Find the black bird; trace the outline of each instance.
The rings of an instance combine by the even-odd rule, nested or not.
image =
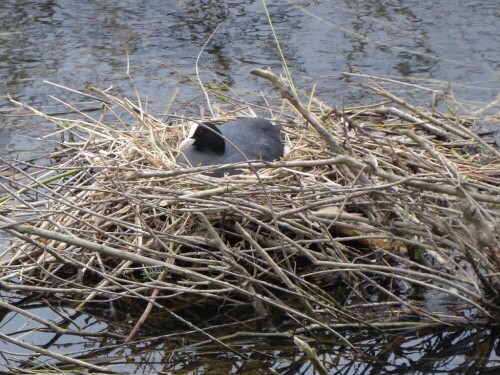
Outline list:
[[[272,161],[283,157],[283,144],[281,138],[281,128],[262,118],[247,117],[227,122],[219,126],[209,123],[192,124],[189,135],[179,146],[181,153],[177,159],[177,164],[184,166],[206,166],[259,160],[264,161]],[[227,173],[231,175],[242,173],[242,171],[234,168],[221,168],[209,173],[216,177],[220,177]]]

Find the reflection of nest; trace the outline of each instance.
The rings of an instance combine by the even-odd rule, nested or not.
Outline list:
[[[8,261],[3,259],[3,276],[20,277],[21,281],[42,287],[54,287],[57,294],[66,294],[62,286],[79,290],[87,301],[99,296],[145,298],[161,303],[181,301],[215,306],[223,303],[250,304],[262,317],[282,312],[298,320],[328,327],[330,322],[382,322],[411,314],[433,319],[446,319],[450,317],[434,316],[430,306],[421,307],[411,301],[412,287],[435,288],[475,307],[480,315],[487,316],[498,306],[498,267],[498,252],[494,214],[486,208],[498,203],[498,157],[492,157],[488,165],[480,165],[478,157],[459,154],[464,142],[456,142],[456,135],[438,126],[452,122],[425,112],[397,111],[380,107],[325,113],[319,131],[302,120],[282,123],[285,143],[291,150],[282,161],[270,163],[257,175],[246,165],[247,173],[218,179],[200,174],[200,168],[181,170],[175,167],[176,145],[185,135],[185,120],[166,125],[147,115],[139,117],[136,110],[120,99],[101,93],[107,101],[116,103],[138,119],[135,127],[108,126],[99,122],[74,124],[73,132],[89,140],[75,148],[70,160],[60,165],[60,170],[74,168],[69,174],[45,184],[48,204],[36,214],[35,226],[14,225],[9,229],[24,237],[12,247],[17,253]],[[440,141],[428,136],[411,120],[424,115],[436,120]],[[335,153],[320,131],[325,131],[344,153]],[[496,298],[496,305],[485,302],[485,298]]]

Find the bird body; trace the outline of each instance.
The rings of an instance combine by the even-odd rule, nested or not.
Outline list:
[[[283,156],[283,144],[281,140],[281,128],[262,118],[254,118],[248,117],[227,122],[217,127],[210,123],[195,124],[190,130],[189,136],[178,146],[181,152],[176,163],[183,166],[205,166],[234,163],[246,161],[273,161]],[[222,168],[209,173],[214,176],[220,177],[227,173],[231,175],[242,172],[234,168]]]

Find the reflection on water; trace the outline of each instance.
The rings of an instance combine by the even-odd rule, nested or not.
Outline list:
[[[103,366],[120,373],[244,374],[269,373],[270,367],[280,374],[314,374],[308,357],[293,345],[291,338],[277,337],[261,337],[248,325],[248,334],[241,330],[239,337],[223,341],[233,352],[210,343],[196,348],[190,346],[190,337],[180,334],[186,329],[173,321],[156,316],[149,319],[144,335],[156,338],[139,340],[125,345],[122,339],[57,334],[29,317],[4,311],[0,324],[0,332],[15,337],[22,337],[23,341],[49,349],[54,352]],[[315,348],[321,361],[330,374],[427,374],[431,373],[450,374],[494,374],[500,364],[500,336],[488,328],[435,328],[417,330],[400,328],[380,334],[375,331],[338,329],[354,347],[348,347],[336,337],[315,332],[316,341],[308,341],[309,345]],[[61,328],[74,331],[105,332],[125,336],[132,327],[126,321],[127,309],[113,312],[112,316],[98,318],[67,308],[52,306],[47,307],[46,302],[31,302],[26,298],[15,305],[36,316],[40,314]],[[33,354],[23,348],[14,350],[12,345],[0,340],[0,350],[3,354],[0,364],[0,371],[7,371],[8,367],[26,370],[54,365],[60,368],[76,369],[60,363],[52,358]],[[234,328],[225,333],[223,326],[219,326],[217,336],[234,334]]]
[[[254,91],[261,89],[261,84],[249,78],[248,71],[253,68],[269,66],[280,70],[281,62],[260,1],[244,2],[232,0],[184,0],[176,2],[116,0],[101,2],[20,0],[3,0],[0,5],[0,80],[6,83],[7,92],[24,101],[34,104],[48,104],[47,94],[53,89],[42,83],[45,79],[79,89],[88,81],[106,88],[110,83],[130,90],[126,77],[127,55],[133,68],[159,60],[192,73],[196,57],[212,32],[220,27],[206,47],[204,61],[213,74],[203,74],[204,80],[219,79],[239,89]],[[497,35],[500,24],[497,0],[461,0],[452,2],[408,1],[403,5],[371,0],[309,2],[288,0],[280,2],[270,2],[269,7],[277,33],[292,72],[307,90],[311,87],[303,78],[309,78],[319,85],[319,91],[338,96],[331,87],[340,72],[345,71],[352,65],[369,74],[397,76],[413,76],[417,79],[430,79],[455,82],[458,89],[469,84],[476,89],[467,96],[488,101],[498,93],[498,74],[500,51]],[[141,93],[159,103],[165,103],[174,89],[164,67],[150,64],[135,77]],[[485,90],[489,80],[495,89]],[[332,78],[328,83],[323,77]]]

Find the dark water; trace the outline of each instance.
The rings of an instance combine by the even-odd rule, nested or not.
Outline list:
[[[141,336],[127,345],[121,340],[62,335],[52,332],[29,317],[3,310],[0,323],[0,332],[28,343],[77,359],[102,366],[118,373],[143,374],[269,374],[271,368],[283,375],[314,374],[310,360],[293,344],[292,340],[277,336],[259,337],[250,320],[240,327],[241,337],[223,340],[231,349],[219,347],[208,340],[203,346],[189,347],[196,335],[186,334],[186,327],[163,314],[154,311],[141,330]],[[385,329],[383,334],[357,329],[335,328],[353,345],[353,349],[329,333],[314,332],[314,341],[307,343],[317,351],[320,360],[329,373],[349,375],[364,374],[497,374],[500,367],[500,335],[489,327],[481,327],[471,327],[448,328],[442,327]],[[87,314],[30,297],[21,300],[3,295],[4,301],[8,301],[29,313],[42,316],[62,328],[91,332],[107,332],[127,335],[136,320],[122,318],[131,312],[130,307],[118,306],[112,317],[105,313],[113,303],[90,306],[87,310]],[[48,356],[32,356],[29,351],[0,340],[0,371],[5,371],[11,366],[20,369],[21,373],[53,365],[60,369],[75,370],[79,366],[63,364]],[[208,322],[216,316],[207,311],[199,311]],[[295,332],[298,338],[312,337],[307,332]],[[224,332],[215,325],[208,332]],[[238,322],[224,321],[229,324]],[[234,334],[233,330],[226,335]]]
[[[137,91],[150,112],[156,115],[173,112],[192,100],[203,103],[199,90],[166,66],[170,66],[194,76],[196,58],[214,30],[219,27],[200,56],[200,74],[203,81],[220,87],[226,86],[246,101],[260,100],[258,93],[271,91],[268,84],[248,74],[251,69],[269,67],[281,73],[281,62],[261,1],[204,0],[148,1],[131,0],[83,1],[70,0],[42,1],[0,0],[0,156],[24,159],[33,157],[52,146],[38,140],[54,128],[9,102],[7,95],[50,113],[59,112],[62,107],[49,96],[53,95],[70,102],[79,102],[82,98],[43,82],[48,81],[80,90],[88,83],[100,88],[115,87],[125,96],[134,99]],[[465,112],[479,110],[495,100],[499,92],[500,42],[500,8],[497,0],[416,1],[347,0],[285,1],[269,1],[269,9],[289,67],[299,89],[309,91],[316,84],[316,94],[331,105],[353,105],[364,99],[361,93],[339,80],[340,73],[355,67],[364,73],[408,80],[443,90],[450,83]],[[481,373],[481,367],[492,368],[499,365],[499,337],[489,330],[460,330],[397,334],[391,338],[384,337],[372,338],[353,335],[364,357],[332,344],[332,348],[317,348],[334,373],[427,373],[434,370],[443,373]],[[251,366],[261,371],[271,367],[282,373],[313,373],[305,359],[294,348],[286,347],[277,352],[266,353],[262,343],[247,345],[263,355],[245,363],[217,351],[212,353],[166,354],[164,344],[140,343],[131,347],[120,346],[108,355],[114,355],[117,371],[137,372],[141,366],[125,365],[126,360],[148,361],[146,371],[191,369],[192,373],[212,373],[215,368],[234,373],[254,373]],[[50,342],[50,350],[76,355],[80,352],[99,358],[99,342],[72,337],[55,339],[50,333],[30,333],[26,339],[33,344],[42,345]],[[2,314],[0,333],[13,334],[21,327],[30,328],[29,321],[17,314]],[[105,329],[107,323],[79,314],[77,324],[89,329]],[[41,307],[32,313],[41,313],[47,319],[71,312]],[[0,341],[1,349],[11,352],[25,351]],[[7,370],[8,357],[2,357],[0,370]],[[486,110],[498,113],[498,104]],[[461,351],[449,350],[459,342]],[[141,350],[141,345],[149,347],[149,351]],[[288,358],[275,360],[274,355]]]
[[[226,85],[248,100],[256,100],[253,93],[269,90],[268,84],[249,75],[250,69],[269,67],[281,73],[281,61],[261,3],[257,0],[244,2],[227,0],[131,1],[84,2],[74,0],[40,1],[1,0],[0,6],[0,109],[3,115],[0,133],[0,154],[30,150],[34,147],[32,138],[49,129],[38,120],[30,117],[15,117],[14,106],[7,101],[6,93],[23,102],[42,107],[49,113],[54,102],[47,96],[60,94],[64,100],[72,100],[72,95],[46,84],[45,80],[81,90],[86,82],[101,88],[114,86],[133,99],[132,82],[152,113],[162,113],[175,94],[177,106],[201,94],[193,85],[178,85],[186,81],[158,62],[170,65],[189,74],[194,74],[196,57],[214,30],[219,28],[200,57],[202,80],[219,85]],[[415,82],[443,89],[449,81],[456,96],[466,104],[481,106],[494,100],[499,91],[500,41],[500,8],[497,0],[458,0],[451,2],[428,0],[391,2],[374,0],[314,1],[270,1],[269,9],[289,66],[299,88],[309,92],[315,83],[317,95],[332,105],[355,104],[361,99],[359,93],[339,81],[339,75],[354,66],[366,74],[399,78],[412,78]],[[129,62],[132,81],[126,76]]]

